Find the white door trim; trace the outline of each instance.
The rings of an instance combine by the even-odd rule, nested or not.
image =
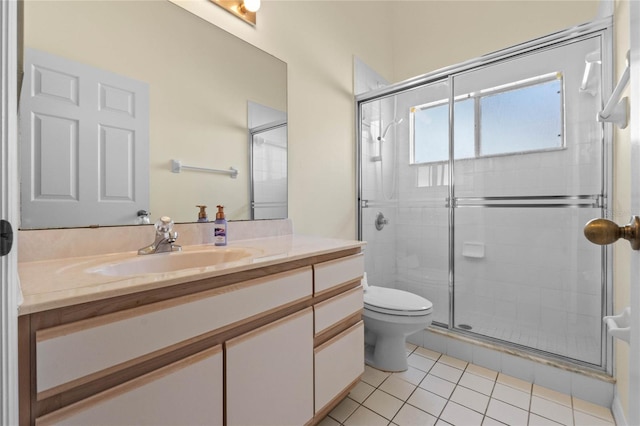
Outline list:
[[[631,210],[633,214],[640,214],[640,168],[636,166],[640,165],[640,120],[637,114],[640,109],[640,3],[636,1],[629,1],[630,29],[630,104],[631,118],[630,123],[631,153],[630,157],[631,167]],[[628,425],[640,425],[640,402],[640,252],[636,251],[631,253],[630,288],[631,326],[629,361],[629,382]]]
[[[17,232],[19,224],[19,194],[17,146],[17,0],[1,0],[0,5],[0,81],[1,97],[0,110],[2,119],[0,129],[0,218],[10,221]],[[0,423],[4,425],[14,425],[18,423],[18,374],[17,337],[17,310],[19,290],[17,270],[17,238],[14,238],[14,247],[8,255],[0,258],[0,361],[0,392],[2,399],[0,406]]]

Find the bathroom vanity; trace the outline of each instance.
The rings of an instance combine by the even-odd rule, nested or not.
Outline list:
[[[208,245],[186,247],[184,252],[149,256],[204,256],[225,251],[245,254],[207,266],[200,265],[173,271],[131,274],[131,269],[112,269],[107,267],[140,261],[130,253],[64,258],[20,263],[19,268],[24,299],[19,316],[19,390],[20,424],[132,424],[291,425],[316,424],[349,393],[364,371],[361,277],[364,266],[361,242],[289,235],[234,242],[225,248]]]

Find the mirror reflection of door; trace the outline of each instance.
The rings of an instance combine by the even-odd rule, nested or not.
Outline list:
[[[149,210],[149,84],[39,50],[25,49],[25,74],[20,105],[20,121],[22,142],[20,146],[21,166],[21,204],[23,216],[22,226],[26,228],[38,228],[130,224],[136,223],[138,210]]]
[[[251,158],[251,219],[271,219],[287,217],[287,121],[277,121],[250,130]]]

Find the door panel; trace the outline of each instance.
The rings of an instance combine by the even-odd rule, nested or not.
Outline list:
[[[304,425],[313,417],[314,409],[313,313],[311,307],[250,332],[225,342],[226,358],[226,401],[227,425]]]

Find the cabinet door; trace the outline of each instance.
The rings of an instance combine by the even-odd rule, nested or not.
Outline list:
[[[362,321],[315,349],[315,408],[317,413],[357,380],[364,372],[364,325]]]
[[[302,425],[308,422],[313,416],[313,316],[311,307],[226,342],[226,388],[227,426],[240,425],[244,426],[259,425]]]
[[[223,421],[223,356],[221,346],[216,346],[106,391],[36,419],[36,426],[51,425],[204,425],[221,425]]]

